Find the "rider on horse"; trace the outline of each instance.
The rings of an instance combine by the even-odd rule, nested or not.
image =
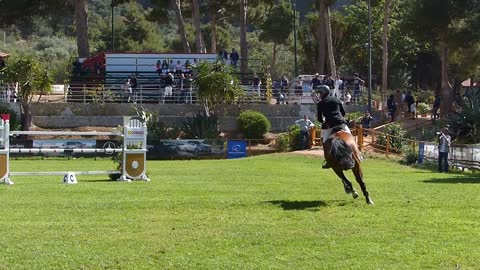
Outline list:
[[[316,96],[317,100],[317,114],[318,120],[322,125],[322,139],[324,144],[327,141],[331,134],[333,129],[341,129],[351,134],[351,132],[347,125],[346,126],[347,122],[344,117],[346,113],[345,112],[342,102],[336,97],[330,95],[330,90],[328,86],[322,85],[317,88],[317,92],[318,92],[320,96]],[[326,162],[322,167],[325,168],[330,168]]]

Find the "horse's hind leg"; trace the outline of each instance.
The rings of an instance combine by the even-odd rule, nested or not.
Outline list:
[[[355,176],[356,180],[360,186],[363,194],[365,196],[367,204],[374,204],[370,197],[369,192],[367,191],[365,182],[363,180],[363,173],[360,166],[360,162],[358,158],[357,157],[353,157],[355,158],[355,165],[353,169],[352,170]]]
[[[345,189],[346,194],[352,194],[352,196],[355,200],[358,196],[358,194],[356,191],[353,187],[352,183],[346,178],[343,172],[343,170],[336,168],[334,170],[337,175],[338,176],[340,177],[344,186],[344,191]]]

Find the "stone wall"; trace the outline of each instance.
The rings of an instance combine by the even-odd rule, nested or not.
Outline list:
[[[147,110],[158,113],[161,121],[168,125],[180,123],[197,112],[204,111],[203,105],[181,104],[104,104],[62,103],[35,103],[31,105],[34,117],[33,124],[39,127],[46,128],[71,128],[83,126],[97,126],[114,127],[123,124],[123,116],[129,116],[136,115],[136,108],[140,111],[142,107]],[[237,126],[236,119],[241,112],[249,109],[261,112],[269,119],[272,125],[271,132],[279,132],[284,131],[297,120],[307,114],[312,120],[316,118],[316,109],[315,105],[309,104],[268,105],[262,104],[244,104],[240,105],[224,105],[218,109],[219,115],[220,129],[227,132],[236,130]],[[346,111],[366,110],[364,106],[347,106]],[[18,108],[18,103],[11,106]]]

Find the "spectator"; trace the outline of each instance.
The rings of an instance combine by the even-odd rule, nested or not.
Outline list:
[[[397,108],[397,104],[395,100],[395,97],[392,93],[387,100],[387,109],[389,114],[391,118],[391,122],[393,122],[395,119],[395,115]]]
[[[418,99],[416,102],[412,103],[410,109],[411,109],[412,119],[415,119],[417,116],[416,112],[416,108],[418,104]]]
[[[0,70],[4,68],[5,68],[6,64],[5,63],[5,59],[2,57],[0,57]]]
[[[183,68],[180,60],[177,60],[177,64],[175,66],[175,74],[178,75],[182,74],[183,70]]]
[[[353,83],[354,88],[353,93],[353,101],[356,105],[359,101],[359,98],[361,93],[361,89],[365,82],[365,81],[360,78],[358,73],[354,73],[354,79]]]
[[[160,75],[162,72],[162,64],[160,60],[157,60],[156,65],[156,72]]]
[[[361,120],[362,128],[366,129],[370,129],[371,127],[371,122],[373,121],[373,117],[371,115],[369,111],[366,111],[364,115]],[[368,135],[366,131],[364,131],[363,135],[365,136],[369,136]]]
[[[316,73],[314,78],[311,80],[310,85],[312,91],[313,91],[318,88],[318,86],[322,85],[322,81],[320,80],[319,75],[320,74]]]
[[[137,91],[138,85],[138,81],[136,75],[137,74],[132,74],[130,80],[131,87],[132,91],[133,98],[133,102],[136,103],[137,101],[138,92]]]
[[[187,59],[185,62],[184,69],[184,73],[191,73],[192,66],[190,62],[191,61]]]
[[[448,133],[448,127],[444,127],[446,128],[443,128],[439,135],[439,142],[438,149],[439,153],[438,158],[438,171],[448,173],[449,166],[448,162],[448,158],[449,150],[451,142],[451,138],[449,134]]]
[[[435,97],[432,108],[432,116],[433,120],[439,118],[439,114],[438,111],[440,107],[441,101],[441,99],[439,95],[435,95]]]
[[[224,49],[226,48],[223,48],[219,51],[218,56],[219,60],[223,61],[221,62],[226,62],[228,58],[228,52]]]
[[[301,144],[301,148],[302,150],[307,149],[310,144],[310,128],[314,127],[315,126],[313,122],[312,121],[308,119],[307,115],[303,115],[305,116],[301,119],[295,121],[295,124],[299,126],[300,128]]]
[[[237,51],[233,48],[232,47],[232,51],[230,55],[231,65],[235,68],[237,68],[238,63],[239,59],[239,55]]]
[[[164,59],[161,66],[162,72],[163,73],[167,74],[169,70],[169,66],[167,62],[168,61]]]
[[[188,103],[192,104],[193,84],[193,80],[191,74],[187,74],[187,75],[184,81],[184,88],[186,89],[185,102],[187,105]]]
[[[345,96],[345,103],[346,105],[350,105],[351,103],[351,99],[352,97],[349,91],[348,90]]]
[[[411,92],[409,91],[408,91],[405,96],[405,101],[407,108],[408,114],[409,112],[413,120],[415,117],[414,113],[412,113],[412,105],[414,108],[415,104],[415,100]]]
[[[170,60],[169,63],[169,71],[170,73],[174,73],[175,71],[175,66],[173,60]]]
[[[172,73],[168,73],[164,81],[165,83],[165,89],[163,97],[163,103],[168,102],[170,101],[171,97],[173,94],[173,89],[174,79]]]
[[[282,78],[281,82],[281,86],[283,90],[288,90],[289,82],[288,78],[287,78],[285,74]]]
[[[131,102],[132,94],[132,90],[131,85],[130,78],[127,78],[124,84],[123,89],[124,96],[126,96],[126,100],[127,102]]]
[[[343,82],[340,78],[339,75],[336,75],[334,84],[335,84],[334,94],[332,94],[336,97],[340,98],[342,95],[343,94],[339,91],[343,90],[342,88]]]
[[[256,94],[258,95],[259,98],[261,95],[260,89],[261,85],[261,81],[257,74],[255,72],[254,75],[252,82],[252,87],[255,92],[256,90]]]
[[[323,85],[326,85],[330,88],[328,89],[334,90],[335,88],[335,82],[332,77],[331,75],[327,75],[329,76],[325,76],[323,80]],[[330,95],[334,95],[335,94],[331,91]]]

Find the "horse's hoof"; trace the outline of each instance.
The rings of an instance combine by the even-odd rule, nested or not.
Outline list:
[[[367,198],[367,204],[374,205],[373,199],[372,201],[370,198],[369,198]]]
[[[355,199],[359,197],[359,194],[355,191],[352,193],[352,197]]]

